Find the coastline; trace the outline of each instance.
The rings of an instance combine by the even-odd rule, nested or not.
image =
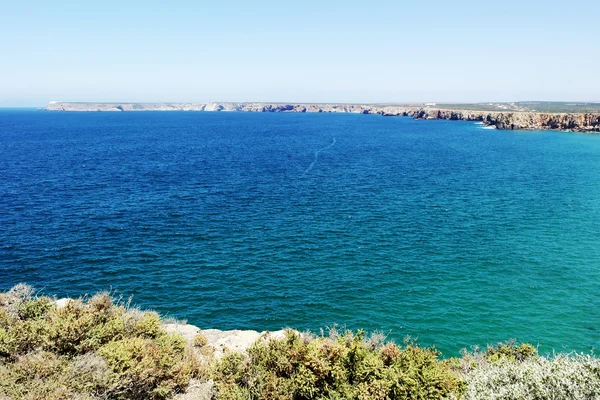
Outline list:
[[[487,126],[491,126],[501,130],[553,130],[586,133],[600,133],[600,113],[549,113],[529,111],[494,111],[450,109],[445,109],[426,106],[366,105],[354,104],[315,104],[289,103],[236,103],[232,102],[214,103],[94,103],[72,102],[57,102],[53,101],[48,104],[45,111],[80,112],[134,112],[149,111],[246,112],[326,113],[343,113],[376,114],[388,117],[397,116],[405,116],[420,120],[455,120],[481,122]]]
[[[542,356],[534,345],[512,341],[461,352],[460,358],[443,359],[435,347],[422,347],[409,339],[397,345],[382,335],[331,329],[318,335],[290,330],[271,332],[202,330],[195,326],[163,320],[156,312],[144,311],[113,299],[107,291],[77,299],[38,296],[32,287],[22,284],[0,294],[0,399],[129,399],[174,400],[327,398],[396,399],[488,399],[505,389],[516,398],[528,398],[530,393],[542,393],[541,398],[596,398],[600,384],[600,360],[594,354],[560,353]]]
[[[288,329],[284,329],[276,331],[264,331],[260,332],[252,330],[234,330],[202,329],[197,326],[178,321],[174,322],[162,320],[160,325],[167,333],[179,335],[184,338],[189,345],[193,347],[195,337],[200,334],[206,337],[207,341],[206,345],[211,346],[214,351],[210,357],[217,360],[222,358],[226,352],[231,351],[240,353],[244,353],[251,345],[261,338],[270,339],[282,339]],[[70,303],[76,304],[78,300],[71,298],[61,298],[54,301],[54,306],[58,309],[63,309]]]

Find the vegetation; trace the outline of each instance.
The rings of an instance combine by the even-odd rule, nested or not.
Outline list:
[[[202,347],[206,346],[208,343],[208,339],[203,335],[199,333],[195,335],[194,340],[194,346],[202,348],[200,347]]]
[[[568,355],[560,354],[550,359],[543,357],[532,357],[521,362],[508,359],[503,359],[482,365],[466,377],[466,390],[462,398],[466,400],[476,399],[600,399],[600,359],[587,355]]]
[[[192,390],[205,390],[200,398],[293,400],[324,399],[356,399],[365,400],[388,399],[585,399],[600,398],[600,360],[592,355],[560,354],[549,357],[540,356],[533,345],[510,342],[462,353],[462,357],[443,360],[435,348],[422,348],[408,340],[402,346],[385,341],[383,336],[332,330],[317,336],[288,330],[283,337],[263,336],[243,354],[228,351],[220,360],[205,336],[198,334],[187,341],[181,336],[167,333],[159,316],[152,312],[143,312],[113,299],[106,292],[87,298],[64,302],[45,296],[36,296],[32,288],[18,284],[8,292],[0,294],[0,400],[77,399],[167,399],[184,392],[189,386]],[[197,398],[184,395],[180,399]]]
[[[523,102],[512,102],[490,103],[440,103],[436,104],[435,108],[453,110],[491,111],[510,112],[529,112],[552,113],[600,113],[600,103],[555,102],[529,101]]]
[[[436,349],[424,349],[409,343],[403,348],[390,343],[384,345],[378,341],[365,341],[361,332],[355,335],[351,331],[340,334],[334,330],[328,336],[315,338],[288,331],[285,338],[259,341],[249,348],[247,358],[234,354],[227,355],[215,368],[218,398],[226,399],[439,399],[461,390],[462,382],[458,374],[450,370],[450,363],[439,361]]]
[[[463,352],[462,358],[458,362],[462,368],[466,389],[461,398],[466,400],[485,399],[596,399],[600,398],[600,360],[592,355],[574,354],[558,354],[550,358],[539,356],[533,346],[526,344],[517,345],[514,341],[494,347],[490,347],[485,351],[481,352],[476,349],[473,353]]]
[[[34,297],[31,287],[20,285],[0,295],[0,394],[12,399],[82,399],[95,398],[118,399],[163,399],[185,389],[190,379],[200,375],[200,364],[181,336],[169,335],[162,329],[159,316],[152,312],[143,312],[114,303],[109,294],[101,293],[90,298],[70,301],[59,308],[49,296]]]

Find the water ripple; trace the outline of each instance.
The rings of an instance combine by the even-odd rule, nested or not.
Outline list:
[[[552,132],[485,131],[470,123],[447,121],[419,121],[363,115],[314,115],[231,113],[157,113],[81,114],[1,112],[0,127],[0,290],[25,281],[57,296],[74,296],[112,288],[141,306],[202,326],[226,329],[278,329],[285,326],[314,330],[337,323],[353,329],[382,330],[398,341],[410,334],[425,344],[435,344],[447,355],[456,354],[461,347],[515,338],[542,344],[542,351],[552,348],[586,350],[600,346],[600,244],[600,137]]]

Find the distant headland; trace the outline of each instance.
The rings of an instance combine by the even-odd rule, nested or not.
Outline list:
[[[63,102],[51,101],[45,109],[49,111],[82,112],[157,111],[218,111],[263,112],[322,113],[346,113],[377,114],[385,116],[408,116],[417,119],[431,119],[476,121],[498,129],[521,130],[555,130],[579,132],[600,132],[600,103],[529,102],[503,103],[474,103],[452,104],[423,103],[405,104],[327,104],[228,102],[204,103],[107,103]]]

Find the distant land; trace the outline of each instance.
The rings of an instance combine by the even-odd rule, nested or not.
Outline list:
[[[342,113],[377,114],[385,116],[408,116],[417,119],[431,119],[477,121],[497,129],[554,130],[581,132],[600,132],[600,103],[536,102],[490,103],[416,103],[394,104],[328,104],[306,103],[263,103],[241,102],[191,103],[111,103],[65,102],[51,101],[45,109],[49,111],[79,112],[160,111],[228,111],[249,112]]]

